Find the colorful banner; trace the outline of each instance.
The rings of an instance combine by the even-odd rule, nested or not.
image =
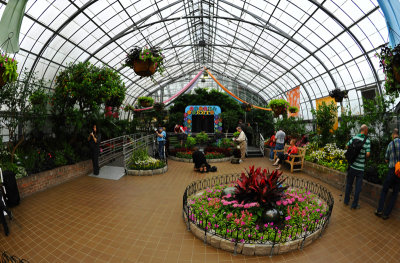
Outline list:
[[[299,116],[300,106],[300,86],[297,87],[291,90],[286,93],[287,97],[287,100],[290,104],[290,106],[294,106],[298,108],[299,110],[298,112],[294,113],[292,113],[288,112],[288,117],[295,117]]]
[[[327,97],[321,98],[316,100],[316,108],[317,110],[324,101],[326,105],[330,105],[332,102],[334,105],[338,105],[337,104],[333,98],[329,96]],[[335,130],[337,130],[338,126],[338,120],[337,109],[336,111],[336,115],[335,122],[333,128]],[[330,131],[333,133],[333,130]]]
[[[219,106],[209,105],[190,105],[185,108],[184,119],[184,126],[188,129],[186,129],[189,134],[192,132],[192,116],[195,115],[214,115],[214,130],[215,132],[220,131],[221,133],[222,129],[221,109]]]

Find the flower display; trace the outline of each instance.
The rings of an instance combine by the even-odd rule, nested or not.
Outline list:
[[[322,148],[310,151],[305,157],[306,160],[312,162],[343,172],[345,172],[348,164],[344,154],[345,154],[346,150],[341,149],[336,146],[336,143],[329,143]]]
[[[197,225],[206,230],[224,237],[234,242],[246,242],[250,241],[261,242],[269,241],[280,242],[285,242],[303,237],[313,231],[314,231],[320,221],[327,220],[329,209],[327,203],[314,194],[307,188],[302,189],[296,188],[284,188],[281,198],[274,200],[274,206],[280,213],[280,220],[276,222],[265,222],[263,219],[263,213],[265,209],[261,203],[256,201],[241,201],[236,198],[237,192],[228,194],[224,194],[225,188],[237,185],[232,183],[228,185],[217,185],[207,188],[199,195],[195,195],[188,199],[188,218]]]
[[[162,168],[166,166],[165,162],[162,161],[149,156],[146,149],[138,149],[134,151],[133,151],[130,159],[128,163],[129,169],[134,170],[152,170]]]

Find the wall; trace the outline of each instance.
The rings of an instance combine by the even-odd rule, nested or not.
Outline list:
[[[311,162],[305,161],[304,168],[303,172],[326,183],[342,191],[343,197],[344,199],[344,188],[346,173],[341,172],[316,164]],[[382,189],[382,185],[373,184],[363,179],[363,183],[362,190],[360,195],[360,199],[370,204],[374,209],[374,210],[371,210],[371,215],[377,207],[380,195]],[[390,216],[400,219],[400,198],[398,198],[395,206]],[[387,198],[390,198],[392,191],[390,188]],[[339,200],[335,200],[337,205],[339,202]],[[354,190],[355,184],[354,181],[353,188]]]
[[[50,170],[31,175],[23,178],[17,179],[17,182],[21,199],[35,193],[42,191],[57,185],[63,183],[81,176],[87,175],[92,172],[92,162],[89,160],[81,162],[74,164],[60,167]]]

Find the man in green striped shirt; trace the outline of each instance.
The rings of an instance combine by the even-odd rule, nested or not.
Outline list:
[[[350,166],[348,170],[346,186],[344,202],[345,205],[348,205],[350,200],[350,194],[352,190],[352,186],[355,178],[356,180],[354,199],[350,209],[357,209],[360,207],[358,203],[359,197],[361,191],[364,173],[365,165],[365,161],[370,155],[370,140],[367,138],[359,154],[354,162]],[[359,140],[364,141],[364,140],[368,133],[368,128],[364,123],[360,129],[360,134],[356,135],[348,142],[346,148],[352,144],[353,140]]]

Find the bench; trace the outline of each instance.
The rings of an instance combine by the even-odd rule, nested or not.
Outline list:
[[[304,160],[306,153],[306,147],[297,147],[298,149],[298,154],[294,155],[291,155],[289,160],[285,160],[285,163],[288,163],[291,167],[291,172],[296,171],[301,171],[303,168],[304,164]],[[274,161],[276,161],[278,152],[287,153],[288,149],[291,146],[289,145],[285,145],[283,150],[274,150]],[[299,167],[301,168],[295,168],[293,167],[297,165],[301,166]],[[298,159],[299,160],[295,161],[297,157]]]

